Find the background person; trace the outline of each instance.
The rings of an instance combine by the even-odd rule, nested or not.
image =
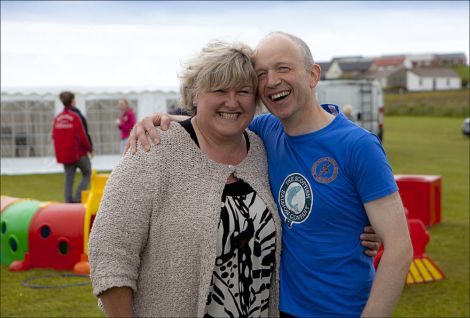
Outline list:
[[[349,104],[345,104],[342,109],[343,113],[349,120],[354,121],[353,114],[352,116],[353,110],[353,109],[351,105]]]
[[[121,155],[124,153],[125,146],[128,140],[129,134],[135,123],[136,119],[133,110],[129,105],[128,100],[123,98],[119,101],[119,105],[121,113],[120,118],[115,120],[115,125],[120,131],[120,145],[119,147]]]
[[[59,94],[59,97],[64,106],[64,110],[55,117],[53,125],[52,135],[54,142],[55,153],[57,162],[64,165],[65,178],[64,183],[64,199],[66,203],[77,203],[81,202],[81,192],[89,187],[91,172],[91,162],[88,154],[92,155],[92,148],[91,139],[86,130],[86,121],[81,113],[75,106],[75,97],[72,92],[66,91]],[[77,188],[75,195],[73,195],[73,188],[75,173],[77,168],[82,172],[82,179]]]
[[[247,45],[213,42],[204,48],[198,57],[188,63],[181,76],[181,102],[186,108],[195,112],[195,116],[179,124],[173,123],[168,131],[162,133],[162,143],[147,153],[139,149],[136,155],[126,154],[109,177],[89,241],[89,253],[93,291],[100,299],[108,316],[177,317],[222,317],[278,317],[279,262],[281,249],[281,227],[279,217],[269,189],[266,155],[261,140],[254,134],[245,130],[255,114],[257,78],[250,60],[252,52]]]
[[[253,59],[259,82],[258,93],[263,103],[272,114],[257,116],[248,127],[262,138],[267,151],[271,189],[283,222],[280,304],[281,317],[368,316],[377,317],[390,316],[399,299],[412,258],[412,248],[403,207],[390,165],[380,142],[375,135],[351,123],[334,104],[320,105],[316,98],[316,86],[320,78],[321,68],[314,62],[309,47],[298,37],[282,32],[272,32],[257,45]],[[382,240],[387,254],[386,261],[382,258],[375,275],[372,259],[364,257],[358,238],[364,226],[370,222]],[[156,133],[153,124],[162,114],[144,120],[145,128],[136,124],[136,133],[142,143],[148,145],[145,129],[155,141]],[[130,143],[136,143],[133,136]]]

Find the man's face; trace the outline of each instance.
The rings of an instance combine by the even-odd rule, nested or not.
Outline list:
[[[317,80],[315,74],[306,70],[304,59],[297,44],[285,36],[279,35],[271,35],[260,42],[255,51],[253,60],[258,77],[259,83],[258,89],[259,95],[265,106],[276,116],[285,122],[294,115],[302,116],[302,110],[309,106],[310,101],[312,100],[314,92],[312,88],[315,87]]]

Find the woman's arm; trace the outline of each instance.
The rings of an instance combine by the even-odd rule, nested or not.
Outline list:
[[[99,297],[102,303],[107,317],[132,317],[132,289],[127,287],[118,287],[116,288],[111,288],[102,293]]]

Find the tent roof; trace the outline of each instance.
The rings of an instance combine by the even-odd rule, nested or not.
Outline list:
[[[21,95],[25,96],[30,95],[57,95],[66,90],[71,91],[76,94],[84,95],[99,94],[118,94],[123,95],[136,94],[146,92],[176,93],[179,90],[175,87],[165,87],[143,86],[134,87],[130,86],[124,87],[100,86],[93,87],[79,86],[48,86],[26,87],[5,87],[1,86],[1,95]]]

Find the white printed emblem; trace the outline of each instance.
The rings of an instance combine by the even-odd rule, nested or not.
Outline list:
[[[278,200],[281,208],[281,211],[285,218],[285,222],[290,229],[293,223],[303,223],[308,218],[312,208],[313,198],[311,187],[307,179],[303,175],[296,173],[288,175],[283,182],[279,192]]]

